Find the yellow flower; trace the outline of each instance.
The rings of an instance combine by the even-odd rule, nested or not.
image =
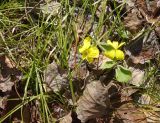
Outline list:
[[[80,49],[79,47],[79,52],[82,53],[88,49],[91,45],[91,38],[90,37],[86,37],[84,40],[83,45]]]
[[[124,42],[123,42],[119,44],[118,43],[117,41],[110,42],[112,41],[108,40],[107,39],[107,43],[108,45],[105,52],[104,51],[105,56],[106,56],[111,59],[122,60],[124,59],[124,52],[121,50],[118,49],[126,43]]]
[[[83,45],[80,49],[79,47],[79,51],[82,55],[82,59],[85,60],[86,59],[89,63],[93,62],[93,61],[94,58],[98,58],[99,56],[99,51],[97,47],[96,46],[92,46],[91,43],[91,38],[90,37],[86,37],[84,40]]]

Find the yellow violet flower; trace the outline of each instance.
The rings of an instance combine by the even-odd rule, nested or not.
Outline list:
[[[107,44],[109,45],[106,49],[105,53],[104,51],[105,56],[106,56],[111,59],[122,60],[124,59],[124,52],[121,50],[118,49],[126,43],[124,42],[120,43],[120,44],[116,41],[111,42],[110,40],[107,40]]]
[[[91,45],[91,38],[90,37],[86,37],[83,42],[83,45],[80,49],[79,47],[79,52],[82,53],[88,49]]]
[[[99,56],[99,51],[97,47],[96,46],[92,46],[91,43],[91,38],[90,37],[86,37],[84,40],[83,45],[80,49],[79,47],[79,51],[82,55],[82,59],[85,60],[86,59],[89,63],[93,62],[93,61],[94,58],[98,58]]]

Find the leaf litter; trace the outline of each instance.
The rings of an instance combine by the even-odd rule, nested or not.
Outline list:
[[[0,112],[1,115],[5,113],[4,112],[6,109],[7,104],[7,100],[10,96],[13,91],[13,87],[17,88],[17,82],[21,81],[22,75],[21,71],[16,68],[15,63],[6,56],[0,56],[0,63],[1,67],[0,78],[0,94],[1,92],[0,97],[0,109],[3,109]]]
[[[159,15],[156,14],[159,9],[158,0],[148,2],[144,0],[128,0],[125,5],[127,13],[124,18],[123,22],[126,28],[130,33],[130,42],[125,46],[125,50],[127,55],[126,61],[129,68],[132,72],[132,77],[128,85],[117,83],[113,76],[115,73],[112,69],[108,72],[106,72],[100,68],[103,58],[95,64],[87,64],[84,61],[80,66],[76,66],[79,62],[79,56],[76,56],[76,60],[72,60],[75,58],[74,51],[70,51],[69,68],[73,73],[73,77],[76,82],[80,81],[80,84],[75,84],[76,88],[80,89],[82,93],[77,93],[78,98],[77,98],[73,112],[63,114],[64,117],[57,119],[62,123],[80,122],[83,123],[87,122],[90,120],[96,119],[96,122],[100,122],[101,117],[104,122],[108,122],[137,123],[144,123],[160,121],[158,118],[159,116],[158,112],[159,108],[149,111],[145,110],[139,106],[135,105],[133,102],[134,98],[131,96],[138,94],[139,89],[133,87],[139,87],[146,83],[145,75],[147,74],[145,70],[151,60],[157,60],[155,59],[158,55],[159,51],[159,39],[160,35],[159,26]],[[0,59],[1,66],[0,85],[0,89],[4,96],[0,96],[0,107],[3,111],[7,106],[6,100],[12,91],[12,89],[16,84],[17,82],[21,80],[22,74],[16,67],[12,61],[6,56],[1,56]],[[69,90],[69,82],[68,71],[65,69],[63,69],[54,61],[48,65],[43,74],[44,76],[44,82],[43,86],[46,93],[54,92],[55,93],[64,90],[66,91]],[[78,29],[82,30],[83,34],[82,38],[86,36],[86,34],[93,34],[93,27],[97,26],[96,24],[89,21],[87,21],[82,24],[81,18],[85,18],[81,15],[78,19],[77,23]],[[47,8],[47,5],[48,4],[41,4],[41,9],[44,14],[50,14],[50,18],[56,14],[60,8],[61,4],[53,2],[50,7],[55,4],[59,7],[51,12],[53,8]],[[144,101],[144,94],[139,99],[139,104],[150,104],[150,97],[147,96],[147,101]],[[148,30],[150,26],[155,29],[147,32],[144,30]],[[71,94],[69,91],[69,96],[65,98],[71,99]],[[127,86],[131,88],[129,90],[125,90]],[[64,109],[57,106],[60,111]],[[118,3],[123,1],[116,0]],[[48,11],[44,12],[46,8]],[[111,7],[108,8],[112,11]],[[100,18],[99,14],[97,18]],[[4,114],[1,111],[0,114]],[[101,9],[101,6],[98,8]]]

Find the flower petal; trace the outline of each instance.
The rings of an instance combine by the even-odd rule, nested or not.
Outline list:
[[[86,37],[84,40],[83,45],[80,49],[79,47],[79,52],[82,53],[90,47],[91,43],[91,38],[90,37]]]
[[[86,51],[82,53],[82,58],[83,60],[87,58],[88,52]]]
[[[124,52],[120,50],[116,50],[116,59],[119,60],[124,60]]]
[[[90,58],[98,58],[99,56],[99,49],[95,46],[91,46],[88,50],[88,55],[86,55]]]
[[[87,57],[86,60],[90,63],[94,62],[93,61],[93,58]]]
[[[118,48],[119,48],[125,44],[125,42],[121,42],[118,46]]]
[[[107,40],[107,44],[112,46],[112,44],[111,40]]]
[[[117,41],[113,41],[112,46],[115,48],[113,49],[118,49],[118,42]]]
[[[110,40],[107,40],[107,44],[113,47],[114,49],[118,49],[118,42],[116,41],[111,42]]]
[[[115,50],[108,50],[104,52],[104,55],[109,58],[112,59],[114,59],[116,54]]]

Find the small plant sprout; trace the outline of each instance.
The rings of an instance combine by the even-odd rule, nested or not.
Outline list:
[[[83,42],[83,44],[79,49],[79,51],[82,55],[82,59],[85,60],[86,60],[90,63],[92,63],[94,59],[94,58],[98,58],[99,56],[99,50],[96,46],[91,44],[92,39],[90,37],[86,37]]]
[[[124,60],[124,52],[121,50],[118,49],[126,43],[124,42],[120,43],[120,44],[116,41],[111,42],[110,40],[107,40],[107,47],[105,48],[104,55],[109,58],[113,60]]]

